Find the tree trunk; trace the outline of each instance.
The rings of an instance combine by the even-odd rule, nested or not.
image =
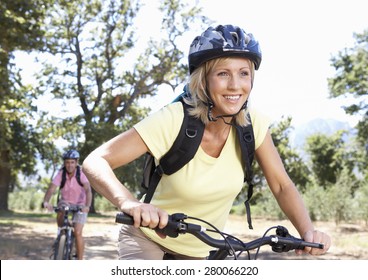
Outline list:
[[[9,151],[7,150],[2,150],[4,151],[0,151],[0,210],[6,211],[10,210],[8,208],[8,196],[9,188],[11,180],[11,171],[9,161]]]

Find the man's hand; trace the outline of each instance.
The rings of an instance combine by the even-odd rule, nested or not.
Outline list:
[[[43,208],[44,208],[51,212],[52,210],[53,212],[53,206],[47,202],[44,201],[42,204]]]

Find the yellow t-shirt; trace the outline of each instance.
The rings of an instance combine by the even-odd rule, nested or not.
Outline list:
[[[244,176],[241,161],[241,151],[239,145],[236,145],[237,137],[235,128],[232,128],[228,138],[219,157],[215,158],[207,155],[200,146],[193,159],[177,172],[169,176],[163,175],[152,198],[151,203],[171,214],[176,213],[183,213],[189,216],[200,218],[206,220],[222,231],[235,198],[242,189]],[[179,132],[184,115],[183,106],[179,101],[168,105],[135,125],[134,127],[156,159],[160,159],[171,147]],[[211,248],[190,234],[179,235],[179,237],[162,239],[151,229],[142,228],[143,232],[151,239],[164,247],[180,254],[195,257],[206,257]],[[269,126],[269,120],[256,111],[250,111],[254,132],[256,149],[260,146],[264,139]]]

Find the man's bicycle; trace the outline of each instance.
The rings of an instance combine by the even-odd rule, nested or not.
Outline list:
[[[54,211],[57,212],[63,211],[64,213],[63,222],[63,226],[61,227],[53,246],[53,252],[50,258],[57,260],[69,260],[76,259],[76,246],[75,241],[74,228],[70,219],[69,220],[69,216],[81,211],[81,207],[73,206],[65,206],[61,207],[54,207]]]
[[[282,226],[277,226],[269,228],[261,238],[258,238],[249,242],[244,242],[233,236],[222,232],[212,225],[203,220],[180,213],[177,213],[169,216],[169,221],[166,227],[162,229],[154,229],[167,235],[167,236],[175,238],[180,234],[186,234],[188,233],[193,235],[208,245],[217,249],[210,252],[208,259],[213,260],[221,260],[229,258],[238,259],[243,252],[247,252],[248,256],[248,259],[251,259],[250,251],[256,249],[254,259],[257,259],[260,248],[265,245],[271,246],[273,251],[277,253],[287,252],[291,250],[300,249],[302,250],[306,247],[310,247],[323,249],[323,244],[317,243],[307,242],[302,239],[297,238],[289,234],[288,230]],[[118,223],[133,225],[134,221],[132,217],[124,213],[117,213],[115,221]],[[187,219],[196,220],[206,224],[212,228],[207,229],[200,225],[186,222]],[[206,232],[214,232],[219,234],[222,238],[216,239],[207,234]],[[276,234],[271,235],[267,235],[270,230],[276,229]]]

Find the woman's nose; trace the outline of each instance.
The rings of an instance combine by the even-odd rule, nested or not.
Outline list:
[[[237,75],[233,75],[229,78],[228,87],[231,89],[236,89],[240,88],[240,81],[239,77],[235,76]]]

